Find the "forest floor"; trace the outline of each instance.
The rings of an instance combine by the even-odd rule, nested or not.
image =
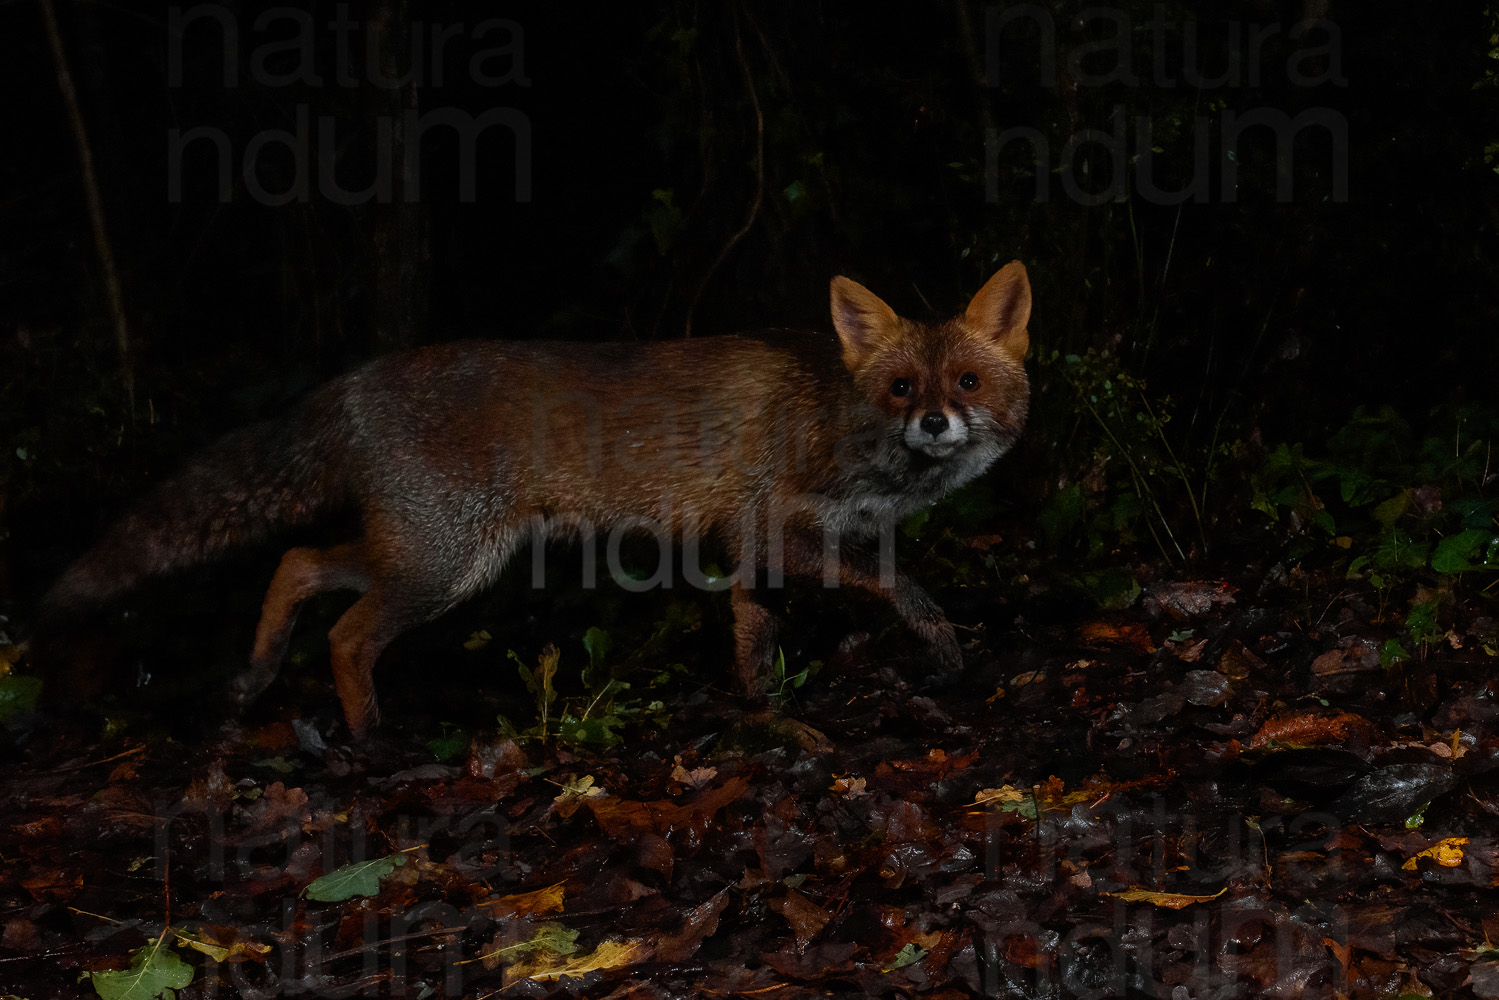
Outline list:
[[[1391,626],[1369,594],[1310,577],[1258,594],[1241,582],[1157,580],[1125,609],[1107,613],[1053,596],[995,604],[984,590],[943,595],[966,637],[968,670],[947,686],[921,685],[922,656],[904,649],[898,630],[844,651],[812,678],[779,678],[789,695],[778,712],[751,711],[699,666],[601,690],[604,700],[545,698],[545,658],[529,670],[540,691],[533,704],[486,634],[441,655],[410,642],[379,673],[386,722],[368,742],[349,747],[319,653],[292,667],[248,718],[234,721],[190,683],[158,680],[154,697],[49,690],[37,708],[9,718],[0,802],[0,994],[27,997],[393,996],[790,997],[1499,997],[1499,676],[1482,599],[1449,608],[1447,634],[1390,663]],[[711,626],[688,625],[678,648],[700,648]],[[563,647],[563,673],[589,657],[576,641]],[[475,680],[471,662],[488,657],[490,681]]]

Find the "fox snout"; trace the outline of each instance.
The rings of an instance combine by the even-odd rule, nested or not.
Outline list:
[[[914,414],[906,420],[903,440],[908,447],[934,458],[946,457],[967,441],[969,434],[968,424],[961,413],[949,411],[945,408],[928,410]]]

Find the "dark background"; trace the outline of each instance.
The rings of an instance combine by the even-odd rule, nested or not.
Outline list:
[[[1076,27],[1080,3],[1038,5],[995,38],[988,6],[950,2],[909,5],[706,3],[478,6],[386,0],[350,11],[353,82],[339,82],[337,4],[313,3],[305,30],[282,12],[259,30],[252,4],[181,8],[188,30],[174,39],[167,7],[54,1],[120,281],[129,344],[122,349],[91,228],[79,151],[38,2],[0,6],[0,51],[10,136],[0,171],[0,597],[20,608],[147,483],[223,430],[275,413],[309,386],[383,350],[463,335],[644,340],[774,325],[825,325],[827,279],[842,272],[866,283],[905,315],[956,311],[997,266],[1019,257],[1034,281],[1035,412],[1026,445],[1002,472],[1007,506],[1021,518],[1089,467],[1090,446],[1056,356],[1092,351],[1172,407],[1171,440],[1182,455],[1206,454],[1220,443],[1321,442],[1358,407],[1390,406],[1419,428],[1454,401],[1487,401],[1496,382],[1498,176],[1486,155],[1499,143],[1492,14],[1483,4],[1303,3],[1120,4]],[[517,111],[530,136],[495,126],[478,142],[472,198],[458,190],[462,155],[448,130],[437,129],[421,144],[422,183],[397,204],[342,204],[317,190],[322,175],[356,191],[374,177],[377,123],[405,110]],[[1291,146],[1292,195],[1278,199],[1274,134],[1255,128],[1236,145],[1237,199],[1222,192],[1223,115],[1324,109],[1346,123],[1346,163],[1325,129],[1308,126]],[[279,207],[260,203],[243,172],[247,146],[271,129],[293,129],[307,120],[310,194]],[[180,192],[169,186],[169,129],[222,129],[233,159],[229,197],[221,200],[211,146],[202,141],[183,154]],[[1050,196],[1038,198],[1034,156],[1017,141],[986,162],[985,133],[1032,127],[1049,142]],[[1206,199],[1173,206],[1141,193],[1141,166],[1168,192],[1191,181],[1196,141],[1208,148]],[[1112,132],[1116,107],[1127,117],[1122,179],[1107,145],[1087,142],[1064,164],[1065,143],[1088,128]],[[284,192],[294,179],[285,149],[267,148],[254,165],[261,188]],[[428,50],[439,26],[458,24],[441,67],[411,64],[410,42]],[[375,62],[410,75],[407,85],[382,89],[364,43],[373,34]],[[225,85],[224,20],[237,27],[237,74]],[[1256,28],[1273,25],[1255,59],[1231,63]],[[1066,172],[1087,192],[1120,191],[1086,205],[1062,187]],[[1209,78],[1201,87],[1182,81],[1189,50]],[[1154,151],[1138,155],[1135,120],[1149,119]],[[1308,16],[1331,19],[1296,41],[1290,29]],[[517,159],[529,165],[529,198],[517,199]],[[474,29],[490,17],[514,22],[477,38]],[[1125,53],[1138,82],[1114,79]]]

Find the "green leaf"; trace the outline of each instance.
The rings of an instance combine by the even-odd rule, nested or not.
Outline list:
[[[1381,648],[1380,656],[1381,666],[1387,670],[1396,664],[1410,659],[1410,654],[1397,639],[1388,639]]]
[[[922,508],[907,517],[901,524],[901,531],[908,539],[919,540],[931,517],[931,508]]]
[[[600,670],[612,647],[612,640],[608,632],[595,626],[588,628],[583,637],[582,642],[589,656],[589,665],[591,670]]]
[[[193,967],[164,945],[164,938],[133,951],[131,967],[127,970],[106,970],[89,973],[90,981],[101,1000],[175,1000],[175,991],[190,986],[195,974]]]
[[[1412,608],[1406,620],[1406,628],[1416,643],[1429,643],[1440,639],[1445,633],[1437,621],[1438,600],[1431,600],[1417,605]]]
[[[429,740],[426,745],[438,761],[446,762],[456,757],[467,749],[471,741],[470,735],[462,728],[444,723],[442,735]]]
[[[659,253],[665,255],[672,247],[684,227],[684,218],[680,209],[674,205],[674,192],[670,189],[655,189],[652,194],[653,204],[645,211],[645,218],[651,229],[653,238]]]
[[[1116,567],[1082,574],[1081,582],[1091,597],[1103,608],[1109,610],[1121,610],[1132,605],[1142,592],[1141,584],[1128,569]]]
[[[1423,569],[1426,563],[1428,546],[1425,542],[1417,542],[1401,531],[1393,530],[1383,535],[1374,556],[1374,565],[1379,569],[1385,571]]]
[[[607,715],[583,720],[566,717],[559,723],[557,736],[562,739],[580,743],[610,745],[621,742],[621,738],[612,728],[623,724],[618,715]]]
[[[316,879],[305,888],[304,894],[307,898],[322,902],[340,902],[356,896],[372,897],[378,895],[380,880],[405,863],[405,855],[397,854],[343,866]]]
[[[1480,558],[1480,550],[1494,537],[1493,532],[1487,529],[1469,529],[1442,539],[1437,545],[1431,557],[1431,568],[1437,573],[1454,574],[1478,569],[1491,568]]]
[[[1014,812],[1027,819],[1036,820],[1038,815],[1037,804],[1032,794],[1026,794],[1019,800],[1008,800],[1001,803],[1001,809],[1005,812]]]
[[[1409,507],[1411,502],[1411,490],[1404,490],[1399,494],[1377,505],[1372,512],[1373,517],[1387,531],[1393,528],[1396,522],[1406,511]]]
[[[1366,472],[1360,469],[1345,469],[1340,478],[1340,494],[1343,501],[1355,506],[1359,506],[1372,500],[1371,491],[1375,484],[1373,478]]]
[[[43,681],[36,677],[9,674],[0,678],[0,722],[4,722],[15,716],[32,711],[35,707],[43,687]]]
[[[885,967],[882,972],[887,973],[913,964],[925,957],[926,951],[918,947],[913,941],[903,946],[889,966]]]
[[[1075,525],[1081,520],[1085,507],[1082,489],[1075,484],[1059,491],[1036,518],[1046,536],[1049,543],[1054,545],[1071,532]]]
[[[1477,497],[1461,497],[1452,503],[1453,510],[1460,516],[1462,529],[1488,529],[1492,524],[1496,511],[1496,504]]]

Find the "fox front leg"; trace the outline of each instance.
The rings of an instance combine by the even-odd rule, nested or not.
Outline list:
[[[787,536],[785,570],[802,576],[827,580],[836,578],[840,585],[856,587],[888,600],[902,621],[928,645],[937,668],[937,676],[954,676],[963,669],[963,659],[953,626],[941,608],[914,580],[861,546],[853,545],[824,546],[823,539],[796,534]]]
[[[771,671],[775,656],[779,631],[779,622],[771,611],[755,600],[752,590],[736,581],[731,588],[731,602],[734,618],[735,656],[735,683],[741,693],[756,698],[763,698],[769,689]]]

